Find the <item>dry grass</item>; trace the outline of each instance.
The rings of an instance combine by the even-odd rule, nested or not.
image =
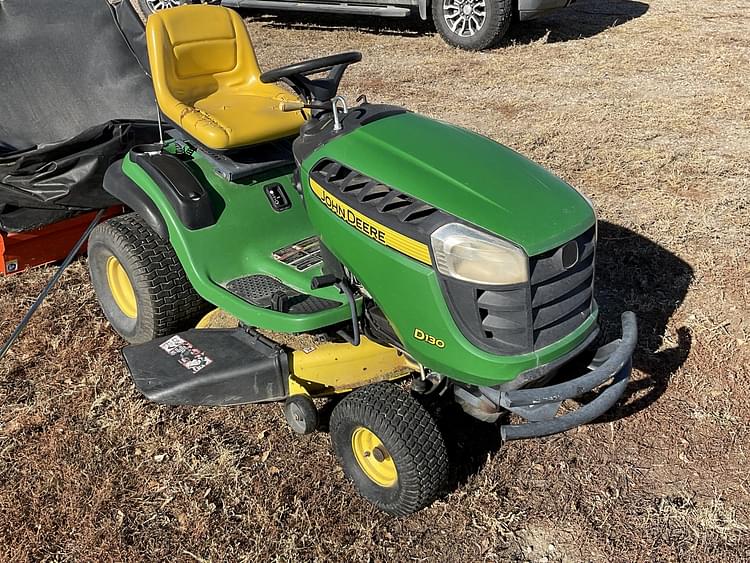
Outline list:
[[[111,560],[326,560],[735,561],[749,558],[750,345],[749,302],[750,97],[746,76],[750,61],[748,5],[744,0],[635,2],[623,0],[580,0],[573,8],[519,28],[503,48],[487,53],[455,52],[419,24],[300,16],[247,16],[263,67],[347,49],[361,49],[366,59],[351,69],[343,88],[348,96],[366,92],[370,100],[396,103],[477,130],[544,164],[595,199],[602,220],[598,296],[607,319],[628,307],[639,312],[642,336],[635,361],[637,372],[625,403],[602,422],[556,438],[499,445],[496,431],[450,411],[444,419],[456,468],[452,490],[432,507],[407,519],[390,519],[357,498],[333,460],[326,434],[292,437],[277,405],[227,409],[166,408],[147,403],[135,393],[117,353],[121,345],[98,311],[83,263],[75,264],[0,369],[0,560]],[[7,335],[51,271],[39,270],[0,281],[0,334]]]

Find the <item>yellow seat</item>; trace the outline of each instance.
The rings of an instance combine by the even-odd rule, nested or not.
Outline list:
[[[160,109],[169,119],[202,144],[211,149],[225,150],[273,140],[297,134],[304,119],[300,112],[282,112],[278,105],[283,101],[299,101],[298,97],[277,85],[260,83],[260,72],[254,50],[244,23],[237,13],[227,8],[205,5],[186,5],[154,13],[149,18],[147,24],[147,42],[155,93]]]

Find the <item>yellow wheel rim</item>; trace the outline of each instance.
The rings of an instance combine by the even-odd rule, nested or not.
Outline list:
[[[356,459],[360,467],[367,477],[379,486],[386,487],[391,487],[395,485],[398,479],[396,465],[380,439],[371,431],[364,427],[357,427],[352,435],[352,448]]]
[[[115,302],[124,315],[130,318],[136,318],[137,314],[137,307],[135,293],[130,280],[124,268],[118,259],[114,256],[109,256],[106,267],[108,285]]]

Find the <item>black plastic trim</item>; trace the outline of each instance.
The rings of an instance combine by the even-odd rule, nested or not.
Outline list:
[[[122,160],[118,160],[107,169],[103,181],[104,190],[111,194],[135,212],[145,221],[152,230],[165,240],[169,239],[168,229],[161,214],[156,205],[137,184],[122,171]]]
[[[152,152],[136,146],[130,153],[131,160],[145,171],[161,190],[184,226],[190,230],[195,230],[207,227],[216,223],[217,218],[213,209],[208,192],[185,164],[177,156],[163,152]]]
[[[292,207],[291,200],[281,184],[277,182],[273,182],[264,186],[264,192],[273,210],[277,212],[281,212],[289,209]]]
[[[595,261],[596,229],[595,224],[572,240],[552,250],[535,256],[530,259],[530,278],[532,295],[533,339],[534,349],[540,349],[559,340],[580,326],[590,315],[593,309],[593,290]],[[577,259],[575,263],[566,267],[563,262],[563,256],[565,249],[574,243],[577,249]]]
[[[367,300],[364,306],[363,313],[363,328],[365,335],[372,340],[384,346],[395,346],[400,349],[403,349],[403,344],[385,315],[377,304],[373,301]]]
[[[477,347],[492,354],[515,355],[533,352],[531,311],[529,306],[530,298],[530,287],[528,283],[516,284],[508,286],[482,286],[448,277],[438,273],[438,277],[446,302],[454,320],[464,336]],[[505,329],[498,328],[492,331],[485,331],[487,318],[482,318],[482,308],[479,303],[480,296],[489,292],[507,298],[507,306],[502,307],[502,320],[519,326],[518,331],[509,327]]]
[[[257,178],[272,171],[287,168],[291,170],[295,168],[295,163],[292,151],[292,143],[294,136],[282,138],[270,141],[222,150],[212,149],[204,145],[187,133],[184,129],[165,118],[173,127],[167,130],[165,134],[176,141],[179,150],[190,156],[195,152],[199,152],[213,167],[215,172],[227,181],[236,183],[249,178]]]

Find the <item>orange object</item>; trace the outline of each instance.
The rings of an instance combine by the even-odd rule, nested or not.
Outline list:
[[[63,260],[68,254],[83,234],[98,212],[93,211],[32,230],[27,231],[10,233],[0,230],[0,275],[14,274],[35,266],[46,264]],[[109,208],[103,216],[102,221],[121,214],[126,210],[123,206],[114,206]],[[84,245],[81,252],[85,252],[86,246]]]

